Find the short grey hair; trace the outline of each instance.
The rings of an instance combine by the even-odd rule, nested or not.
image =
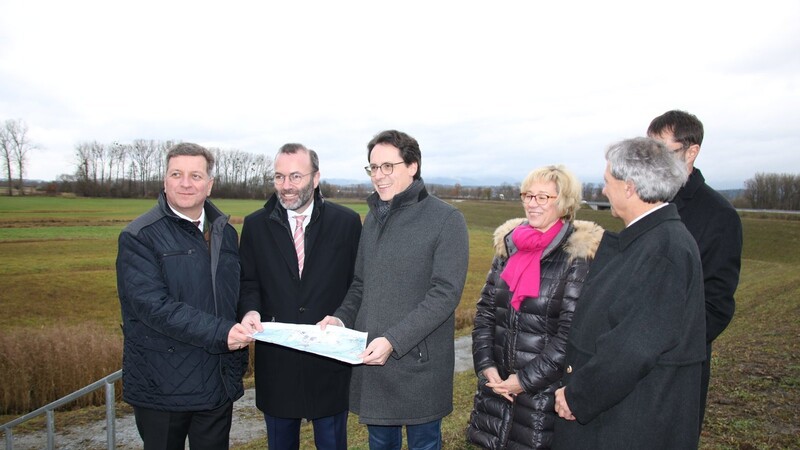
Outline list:
[[[207,167],[207,174],[210,178],[214,177],[215,158],[212,152],[200,145],[193,143],[188,143],[184,142],[173,146],[168,151],[166,158],[167,166],[169,166],[169,162],[173,157],[180,156],[202,156],[205,158]]]
[[[646,203],[666,202],[672,200],[677,192],[686,181],[688,177],[687,168],[664,144],[651,138],[638,137],[621,141],[610,146],[606,151],[605,157],[609,164],[610,173],[615,179],[632,182],[639,198]]]

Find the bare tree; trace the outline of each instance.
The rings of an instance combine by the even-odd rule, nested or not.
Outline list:
[[[28,136],[28,127],[26,123],[20,119],[15,120],[7,120],[5,127],[7,136],[11,144],[12,158],[16,165],[18,178],[19,179],[20,195],[23,195],[23,180],[27,162],[27,155],[29,151],[35,148]]]
[[[138,139],[133,141],[130,151],[130,158],[136,167],[142,187],[142,195],[147,198],[147,184],[152,175],[152,167],[158,163],[154,160],[157,155],[158,148],[153,140]]]
[[[96,167],[97,163],[94,150],[96,142],[81,142],[75,145],[75,155],[77,162],[77,169],[75,173],[76,191],[82,195],[86,195],[91,196],[98,195],[99,189],[96,178],[97,169]]]
[[[166,157],[169,151],[173,146],[177,145],[181,141],[170,140],[165,141],[160,141],[158,145],[158,156],[155,160],[155,167],[153,171],[154,175],[154,179],[159,183],[162,181],[162,177],[166,172]]]
[[[138,139],[129,144],[121,144],[115,141],[109,144],[102,144],[95,141],[78,143],[75,148],[77,167],[75,174],[76,191],[86,195],[127,196],[136,193],[145,197],[161,184],[161,177],[165,170],[165,157],[168,150],[176,144],[174,140],[161,141]],[[271,181],[273,174],[271,158],[260,154],[253,154],[234,149],[229,150],[209,148],[216,156],[215,183],[215,195],[233,198],[264,198],[271,193]]]
[[[105,179],[106,161],[107,151],[105,145],[93,140],[91,148],[93,158],[95,162],[94,167],[93,178],[94,182],[100,186],[104,184]],[[98,169],[99,171],[99,178],[98,175]]]
[[[232,160],[229,156],[229,154],[221,149],[214,147],[209,149],[215,156],[215,183],[220,184],[220,183],[225,184],[230,178]]]
[[[127,156],[127,146],[115,141],[111,143],[109,150],[109,182],[111,182],[113,177],[113,182],[120,182],[124,175],[125,171],[125,164]]]
[[[4,168],[7,175],[8,192],[8,196],[13,196],[13,154],[9,137],[5,126],[2,127],[0,127],[0,150],[2,153]]]
[[[270,192],[271,182],[273,175],[272,159],[266,155],[260,154],[256,154],[252,160],[251,171],[250,193],[253,198],[266,198]],[[264,197],[256,197],[260,195]]]
[[[89,181],[90,165],[93,164],[91,156],[91,144],[87,142],[83,142],[76,145],[75,150],[75,154],[77,161],[77,165],[78,165],[76,173],[79,181]]]

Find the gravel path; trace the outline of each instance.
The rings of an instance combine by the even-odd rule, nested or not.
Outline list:
[[[246,390],[244,396],[234,404],[233,421],[231,432],[231,445],[243,444],[258,439],[266,440],[266,431],[262,413],[255,406],[255,392],[252,388]],[[55,448],[67,450],[101,450],[107,448],[105,419],[88,425],[63,429],[56,429],[55,441]],[[116,429],[116,448],[122,450],[131,450],[141,448],[141,441],[137,432],[133,414],[117,418],[115,425]],[[470,335],[455,340],[455,372],[460,372],[472,369],[471,340]],[[14,450],[35,450],[46,448],[47,440],[46,432],[21,435],[23,434],[14,434]]]

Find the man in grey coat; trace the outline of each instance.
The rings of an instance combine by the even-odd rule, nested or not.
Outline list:
[[[368,199],[370,210],[365,220],[356,260],[355,275],[347,295],[339,308],[320,322],[321,327],[328,325],[346,326],[369,333],[367,348],[361,356],[364,364],[354,368],[351,381],[350,408],[368,428],[370,449],[400,449],[402,444],[402,427],[406,426],[408,449],[441,449],[441,419],[452,411],[454,356],[454,312],[460,301],[468,265],[468,233],[463,215],[454,207],[428,194],[421,176],[421,154],[417,140],[404,133],[389,129],[378,134],[368,144],[368,165],[365,169],[371,178],[375,191]]]

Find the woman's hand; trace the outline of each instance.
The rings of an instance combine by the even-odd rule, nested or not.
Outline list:
[[[501,379],[496,368],[491,367],[484,370],[483,373],[488,380],[486,385],[490,388],[497,394],[502,396],[511,402],[513,402],[516,395],[522,393],[524,391],[519,383],[517,375],[515,374],[510,375],[508,379],[504,380]]]

